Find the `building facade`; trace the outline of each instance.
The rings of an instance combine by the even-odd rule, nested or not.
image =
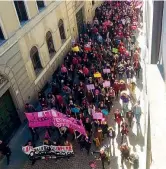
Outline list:
[[[0,134],[3,138],[11,134],[14,128],[18,127],[20,123],[24,121],[25,118],[24,113],[24,103],[37,101],[37,94],[49,80],[59,64],[63,63],[63,58],[71,46],[71,40],[76,38],[80,32],[84,21],[92,20],[96,7],[103,3],[100,1],[1,1],[0,4]]]
[[[166,50],[166,1],[154,1],[148,0],[144,2],[144,33],[146,40],[144,45],[145,53],[144,51],[145,65],[145,71],[144,75],[146,79],[146,93],[147,97],[144,100],[147,106],[145,127],[146,127],[145,135],[146,157],[146,168],[151,169],[164,168],[165,162],[165,156],[164,152],[166,151],[165,144],[165,136],[166,132],[165,128],[166,114],[165,112],[166,108],[166,87],[165,83],[166,71],[166,56],[165,58]]]

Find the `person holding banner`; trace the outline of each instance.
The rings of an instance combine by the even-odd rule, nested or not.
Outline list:
[[[42,110],[47,110],[48,108],[48,103],[46,99],[44,98],[42,98],[41,103]]]
[[[27,140],[29,141],[25,144],[25,148],[27,145],[27,147],[32,149],[36,146],[35,145],[31,140]],[[29,158],[31,161],[31,165],[34,165],[36,161],[36,159],[34,158],[35,157],[29,154]]]
[[[72,145],[67,139],[64,143],[64,146],[72,146]]]
[[[30,128],[29,126],[29,130],[30,132],[32,137],[32,141],[33,143],[37,140],[39,139],[39,135],[36,128]],[[36,136],[36,140],[35,138]]]
[[[33,105],[32,105],[28,103],[26,103],[25,106],[25,112],[36,112],[36,110]],[[43,98],[44,97],[42,97],[41,102]]]
[[[91,137],[92,135],[92,124],[89,118],[86,118],[86,120],[84,124],[85,128],[86,131],[88,136]]]
[[[48,106],[51,110],[51,108],[55,107],[55,97],[52,93],[48,93],[47,98],[48,104]]]

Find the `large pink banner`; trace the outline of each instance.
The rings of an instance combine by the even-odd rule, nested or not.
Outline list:
[[[82,123],[82,121],[76,119],[71,117],[69,117],[57,111],[52,109],[53,110],[43,111],[41,112],[25,113],[27,118],[29,122],[29,127],[35,128],[36,127],[50,127],[48,126],[62,127],[64,126],[70,128],[79,132],[82,134],[86,135],[86,132],[84,127]]]

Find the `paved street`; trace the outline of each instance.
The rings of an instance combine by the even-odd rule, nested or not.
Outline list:
[[[36,162],[34,166],[31,166],[31,163],[27,161],[24,167],[24,169],[63,169],[69,168],[76,169],[86,169],[90,168],[88,163],[92,160],[94,160],[94,156],[91,155],[87,156],[86,151],[82,152],[80,152],[78,143],[74,144],[75,157],[70,158],[70,160],[62,159],[57,161],[53,160],[47,160],[49,161],[41,160]],[[128,138],[127,139],[128,144],[130,147],[132,152],[136,152],[139,154],[140,160],[140,169],[145,165],[144,160],[144,117],[142,114],[141,121],[141,130],[138,129],[136,124],[134,120],[133,124],[132,129],[130,129]],[[120,155],[119,147],[121,142],[121,137],[119,133],[118,135],[118,130],[113,119],[113,111],[116,109],[121,107],[119,101],[115,101],[114,104],[113,108],[111,112],[108,117],[108,119],[109,125],[114,126],[116,130],[117,135],[114,146],[112,148],[112,152],[110,165],[106,164],[106,168],[109,169],[119,169],[121,165],[120,160],[121,160]],[[136,90],[137,96],[137,98],[142,98],[142,84],[141,80],[137,82],[138,86]],[[97,169],[101,169],[102,168],[101,163],[101,161],[96,161],[97,165]],[[130,167],[128,163],[124,164],[124,169],[129,169]],[[107,139],[106,138],[103,144],[103,145],[107,143]],[[94,147],[92,146],[91,150],[93,151]],[[126,141],[125,139],[124,142]]]
[[[90,168],[88,163],[92,160],[96,160],[94,156],[90,154],[89,157],[86,153],[86,151],[81,152],[79,149],[79,145],[77,143],[73,143],[74,147],[75,156],[69,159],[70,160],[65,159],[57,160],[47,160],[49,161],[41,160],[38,161],[32,166],[30,161],[28,161],[28,157],[21,151],[21,146],[25,144],[25,143],[29,137],[30,134],[27,129],[27,126],[24,127],[19,129],[19,130],[16,134],[16,135],[12,140],[10,144],[12,148],[13,153],[11,157],[11,162],[9,166],[5,166],[5,160],[0,161],[0,169],[68,169],[66,168],[75,169],[86,169]],[[145,123],[144,114],[142,114],[141,119],[141,126],[139,129],[137,126],[134,118],[133,126],[132,124],[132,129],[130,129],[128,137],[124,142],[127,141],[127,142],[131,149],[131,152],[136,152],[139,156],[139,168],[141,169],[145,166],[146,162],[144,161],[145,159],[144,140],[144,125]],[[116,132],[116,136],[115,143],[111,150],[112,152],[111,154],[110,165],[106,165],[106,169],[118,169],[122,168],[121,166],[121,162],[119,146],[120,146],[121,140],[120,134],[118,134],[118,129],[113,119],[113,114],[114,110],[121,107],[119,100],[116,100],[113,107],[111,112],[108,116],[108,123],[115,128]],[[142,111],[144,105],[142,85],[142,76],[138,82],[137,80],[136,96],[138,100],[138,97],[141,101]],[[101,163],[101,161],[96,161],[97,165],[97,169],[101,169],[102,168]],[[124,165],[123,169],[132,169],[127,162]],[[108,139],[104,139],[103,145],[108,143]],[[95,150],[95,148],[93,144],[91,150],[91,151]]]
[[[36,162],[34,166],[31,166],[31,164],[25,154],[21,152],[21,146],[25,144],[25,142],[29,137],[29,133],[26,126],[25,127],[20,129],[17,133],[17,136],[12,139],[11,144],[13,153],[11,157],[11,162],[9,166],[6,166],[5,160],[1,161],[0,167],[3,169],[43,169],[58,169],[64,169],[68,168],[77,169],[85,169],[89,168],[89,161],[94,160],[94,156],[91,155],[87,156],[86,151],[80,153],[79,146],[76,142],[74,145],[75,157],[70,158],[69,162],[66,159],[62,159],[57,161],[53,160],[47,160],[49,161],[41,160]],[[130,129],[129,136],[127,140],[131,150],[138,153],[140,158],[140,169],[145,165],[144,158],[144,119],[144,113],[141,118],[141,132],[138,131],[137,126],[135,122],[133,124],[132,129]],[[114,126],[116,130],[117,137],[116,137],[114,146],[112,147],[112,151],[111,162],[109,166],[106,163],[106,168],[109,169],[117,169],[121,168],[120,159],[121,161],[119,148],[121,140],[120,134],[118,134],[118,130],[113,119],[113,111],[116,109],[121,107],[119,101],[115,101],[114,104],[113,108],[111,112],[108,117],[108,119],[109,125]],[[142,83],[140,79],[137,83],[138,87],[136,90],[136,94],[137,98],[141,98],[141,103],[143,108],[143,102],[144,104],[143,98]],[[101,161],[96,161],[97,165],[97,169],[101,169]],[[128,169],[130,168],[127,163],[124,165],[124,169]],[[106,138],[103,144],[103,145],[107,143],[107,139]],[[95,149],[93,145],[91,149],[92,151]],[[124,142],[126,141],[125,139]]]

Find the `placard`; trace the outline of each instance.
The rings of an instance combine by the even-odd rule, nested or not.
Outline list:
[[[101,73],[97,72],[94,74],[95,79],[96,78],[100,78],[101,77]]]
[[[112,52],[116,54],[118,53],[118,49],[116,48],[112,48]]]
[[[94,90],[95,89],[94,84],[88,84],[90,85],[86,85],[88,90]]]
[[[104,81],[103,85],[104,89],[106,87],[110,87],[110,81]]]
[[[110,69],[103,69],[103,73],[106,73],[104,74],[109,73],[110,73]]]
[[[103,114],[100,112],[92,112],[93,119],[98,120],[102,120],[103,118]]]

